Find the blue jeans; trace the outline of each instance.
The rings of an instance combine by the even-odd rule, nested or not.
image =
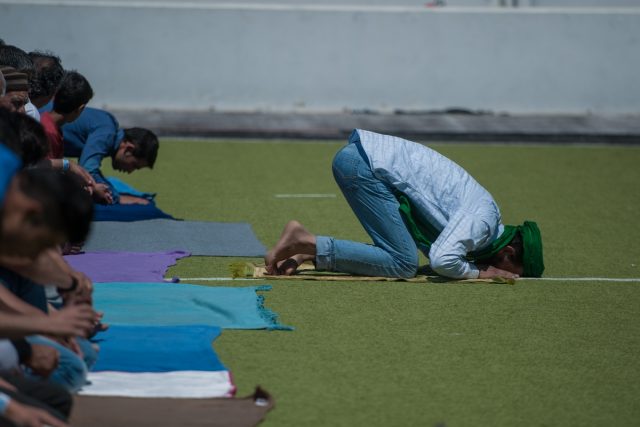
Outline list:
[[[399,211],[399,203],[393,194],[389,185],[375,177],[368,163],[360,152],[357,142],[351,142],[340,150],[336,155],[333,162],[333,171],[335,179],[351,208],[372,240],[373,245],[321,236],[316,236],[316,269],[361,275],[410,278],[415,276],[418,266],[418,258],[417,247],[405,224]]]
[[[27,338],[29,343],[46,345],[55,348],[59,353],[59,361],[58,366],[52,374],[46,380],[61,386],[71,393],[75,393],[86,384],[88,370],[96,361],[96,353],[91,346],[89,341],[78,337],[78,343],[84,353],[84,360],[71,350],[56,342],[47,338],[40,336],[31,336]],[[38,376],[30,374],[34,377]]]

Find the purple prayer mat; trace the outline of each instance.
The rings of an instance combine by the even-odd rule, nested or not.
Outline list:
[[[74,255],[68,255],[64,257],[73,269],[86,273],[93,282],[162,282],[165,274],[169,267],[175,265],[178,259],[189,256],[189,252],[177,250],[176,251],[166,252],[137,253],[133,252],[91,252]]]

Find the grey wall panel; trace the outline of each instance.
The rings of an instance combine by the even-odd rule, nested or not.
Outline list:
[[[266,5],[247,8],[193,3],[95,2],[49,5],[0,1],[0,37],[25,49],[50,49],[62,56],[65,67],[77,69],[89,78],[97,94],[92,104],[117,108],[200,109],[259,111],[338,111],[346,109],[395,110],[427,110],[457,107],[517,113],[640,113],[640,13],[608,11],[570,11],[491,9],[484,10],[365,7],[339,8],[270,7]]]

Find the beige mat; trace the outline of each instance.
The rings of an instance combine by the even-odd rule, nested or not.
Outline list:
[[[290,276],[282,275],[267,275],[265,266],[248,263],[232,264],[231,269],[232,277],[237,278],[251,278],[273,280],[305,280],[328,281],[380,281],[430,283],[490,283],[514,285],[517,282],[513,279],[500,278],[488,279],[471,279],[457,280],[435,275],[420,274],[413,278],[408,279],[371,276],[357,276],[340,273],[316,271],[313,264],[305,262],[298,267],[296,274]]]
[[[76,396],[70,424],[76,427],[119,427],[124,426],[147,427],[252,427],[259,424],[274,406],[274,401],[268,393],[258,387],[253,395],[243,398],[197,399],[171,398],[137,398],[115,397]]]

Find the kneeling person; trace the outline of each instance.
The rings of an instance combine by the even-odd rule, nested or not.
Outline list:
[[[534,222],[527,221],[521,226],[502,226],[500,212],[492,196],[459,165],[425,146],[399,138],[356,129],[351,136],[348,144],[337,153],[333,162],[334,176],[350,206],[373,241],[372,245],[311,234],[297,221],[288,222],[277,245],[264,257],[269,274],[292,274],[301,261],[314,260],[317,269],[362,275],[409,278],[416,275],[418,267],[418,247],[429,258],[431,268],[442,276],[459,279],[530,276],[539,278],[544,270],[540,230]]]
[[[155,134],[149,130],[142,128],[134,128],[120,129],[117,120],[107,111],[91,108],[85,108],[81,115],[73,122],[63,126],[63,134],[65,150],[65,155],[79,157],[78,163],[91,174],[97,184],[96,191],[101,201],[108,204],[117,203],[149,203],[146,199],[129,196],[120,196],[114,187],[110,185],[100,170],[102,160],[109,156],[112,160],[112,167],[116,170],[129,173],[145,167],[153,168],[156,160],[159,147],[159,143]]]

